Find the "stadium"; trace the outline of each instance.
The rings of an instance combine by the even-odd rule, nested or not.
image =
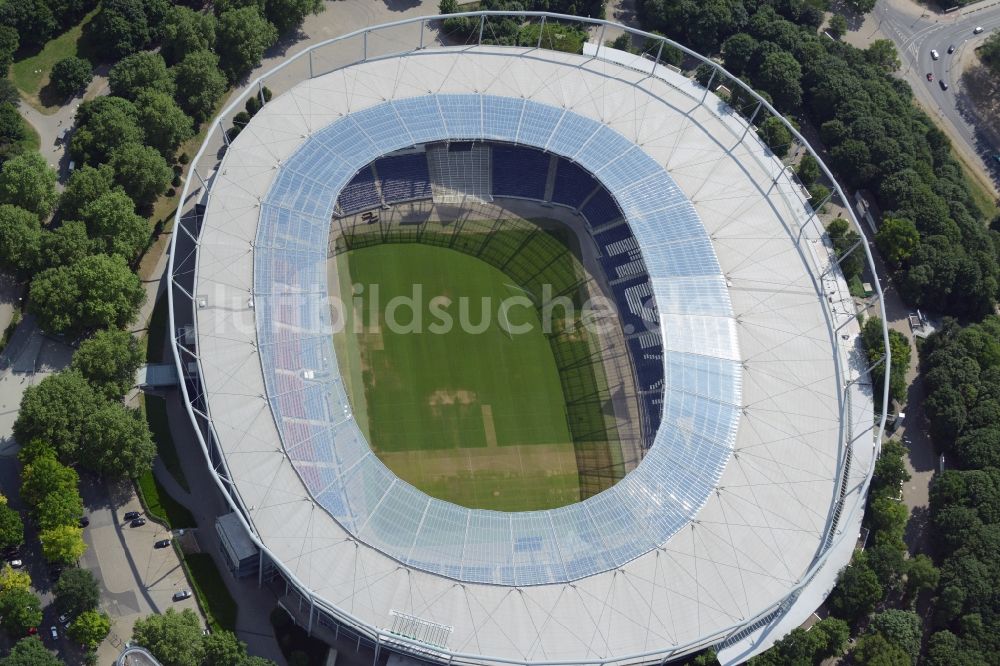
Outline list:
[[[377,663],[392,652],[439,664],[660,664],[714,646],[722,663],[740,663],[803,623],[823,601],[855,547],[887,405],[887,391],[875,402],[855,305],[822,224],[830,209],[858,224],[825,166],[833,195],[815,202],[794,175],[794,160],[812,149],[769,104],[716,64],[668,40],[632,30],[645,52],[633,54],[601,46],[610,23],[535,12],[458,14],[479,27],[459,45],[443,34],[438,16],[377,26],[316,45],[262,76],[220,114],[192,165],[172,241],[169,296],[174,355],[197,439],[233,512],[217,523],[232,571],[269,587],[310,633],[372,649]],[[503,304],[481,329],[430,336],[371,325],[417,282],[439,303],[493,296]],[[513,47],[489,43],[500,21],[513,19],[537,26],[537,43]],[[780,118],[795,142],[784,159],[768,149],[754,129],[766,118]],[[558,26],[583,26],[594,35],[578,54],[560,50]],[[710,76],[701,82],[660,59],[664,48],[676,49]],[[574,312],[542,327],[551,296]],[[263,103],[249,121],[233,122],[249,96]],[[520,298],[516,320],[531,331],[514,335],[513,297]]]

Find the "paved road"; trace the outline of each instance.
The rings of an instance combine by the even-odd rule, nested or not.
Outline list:
[[[912,87],[917,101],[934,115],[954,141],[970,161],[975,160],[983,173],[988,174],[996,196],[1000,191],[1000,166],[988,156],[1000,149],[1000,139],[995,132],[991,134],[978,127],[965,108],[967,104],[960,87],[962,56],[967,55],[995,30],[1000,29],[1000,0],[985,0],[952,13],[937,14],[908,0],[878,0],[872,18],[877,20],[880,32],[895,43],[900,53],[902,64],[900,73]],[[933,49],[938,51],[941,59],[934,61],[929,52]],[[985,31],[978,35],[972,34],[976,26],[982,26]],[[940,87],[941,80],[949,85],[947,92]],[[952,44],[957,51],[950,55],[946,52]],[[926,73],[933,73],[934,82],[927,81]]]

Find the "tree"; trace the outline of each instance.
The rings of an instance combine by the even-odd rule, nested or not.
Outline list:
[[[905,466],[904,457],[906,452],[901,442],[895,439],[886,439],[883,443],[880,455],[876,461],[871,488],[871,495],[876,496],[883,495],[896,496],[903,484],[911,478]]]
[[[104,194],[87,205],[81,212],[80,218],[86,225],[90,237],[96,240],[101,250],[107,253],[120,255],[131,263],[145,248],[150,234],[147,220],[135,213],[133,202],[126,193],[119,189],[115,189]]]
[[[92,243],[87,233],[85,223],[77,221],[70,221],[62,224],[53,230],[43,232],[41,238],[41,244],[37,266],[39,270],[77,263],[92,252]]]
[[[0,570],[0,595],[13,590],[17,590],[30,591],[32,582],[30,575],[25,569],[16,569],[5,564]]]
[[[243,666],[247,657],[246,644],[238,640],[234,633],[228,631],[216,631],[202,638],[204,653],[203,663],[215,666]]]
[[[111,153],[120,146],[130,143],[141,143],[144,134],[138,123],[138,111],[131,101],[119,97],[105,96],[80,104],[77,113],[77,128],[72,137],[69,149],[71,155],[78,164],[89,164],[94,166],[107,162]]]
[[[76,488],[49,491],[36,505],[34,511],[39,527],[43,530],[51,529],[63,525],[76,525],[83,513],[83,501]]]
[[[837,617],[850,621],[855,621],[868,614],[883,597],[883,589],[877,576],[868,565],[864,553],[857,553],[850,564],[838,574],[838,582],[828,599],[828,604]]]
[[[860,14],[868,13],[873,10],[877,0],[847,0],[847,5]]]
[[[24,542],[24,527],[19,513],[9,506],[6,496],[0,495],[0,549],[17,546]]]
[[[114,477],[136,478],[151,469],[156,450],[147,423],[136,411],[127,409],[122,404],[109,402],[89,416],[84,428],[84,436],[82,448],[83,462],[89,469]]]
[[[10,636],[23,636],[30,627],[36,627],[41,623],[42,617],[41,605],[38,597],[28,590],[16,588],[0,594],[0,623]]]
[[[267,19],[276,27],[278,34],[284,34],[300,26],[307,15],[319,13],[323,8],[322,0],[268,0],[265,4],[265,14]]]
[[[848,24],[846,19],[843,15],[835,14],[830,19],[828,29],[831,34],[838,39],[848,32]]]
[[[89,165],[83,165],[75,170],[70,176],[60,197],[58,209],[60,215],[63,220],[80,220],[84,208],[93,201],[112,190],[114,186],[114,173],[110,166],[102,164],[95,168]]]
[[[163,24],[163,38],[161,48],[162,55],[169,64],[174,64],[180,61],[189,54],[197,51],[208,50],[214,47],[216,39],[215,33],[216,21],[214,14],[198,12],[184,6],[174,6],[168,13]]]
[[[190,608],[179,612],[169,607],[162,615],[153,615],[137,620],[133,628],[133,641],[145,647],[165,666],[201,666],[204,654],[204,647],[202,641],[202,632],[198,617]]]
[[[26,123],[18,112],[15,104],[5,99],[0,99],[0,163],[28,151],[28,133],[26,129]],[[11,82],[7,79],[0,79],[0,97],[5,86]]]
[[[13,61],[13,57],[19,48],[20,42],[19,34],[16,29],[6,25],[0,25],[0,71],[7,72]]]
[[[5,162],[0,170],[0,202],[18,206],[34,213],[41,219],[46,218],[52,211],[58,197],[55,186],[56,182],[56,173],[39,153],[33,152],[17,156]]]
[[[37,440],[49,444],[61,460],[73,462],[77,459],[83,425],[89,415],[95,411],[102,402],[80,372],[69,370],[50,375],[34,386],[30,386],[25,390],[13,429],[14,437],[18,442],[27,443]],[[43,493],[38,493],[32,498],[23,495],[24,487],[21,494],[30,505],[39,501]],[[21,475],[23,479],[28,479],[30,464]],[[77,481],[73,472],[72,484]],[[46,475],[53,472],[45,470]]]
[[[900,62],[896,48],[892,41],[887,39],[880,39],[873,42],[865,51],[865,56],[868,61],[886,72],[893,72],[899,69]]]
[[[42,642],[32,635],[21,639],[15,644],[7,656],[0,660],[0,666],[64,666],[64,662],[49,652]]]
[[[920,243],[920,236],[913,222],[904,218],[884,217],[875,236],[876,246],[888,262],[897,267],[901,266],[911,255]]]
[[[17,2],[6,2],[0,5],[0,24],[7,26],[16,30],[20,38],[21,45],[40,45],[46,42],[56,29],[57,25],[55,18],[44,0],[21,0]]]
[[[806,153],[801,159],[796,171],[798,178],[807,188],[815,184],[821,174],[818,162],[811,154]]]
[[[62,525],[50,529],[41,531],[39,535],[39,539],[42,545],[42,553],[46,560],[52,563],[68,565],[74,563],[83,555],[87,548],[82,536],[82,529],[74,525]]]
[[[101,10],[93,22],[94,39],[108,60],[114,61],[142,49],[159,35],[161,24],[169,9],[169,3],[165,0],[102,0]]]
[[[136,102],[140,120],[145,132],[145,144],[155,147],[166,158],[171,159],[178,146],[193,135],[193,122],[175,102],[169,94],[159,91],[145,90],[140,93]]]
[[[221,14],[218,21],[216,49],[219,54],[220,67],[232,83],[260,64],[263,54],[277,39],[277,29],[254,7],[243,7],[238,9],[232,9]]]
[[[990,69],[995,76],[1000,76],[1000,31],[995,31],[977,50],[978,54],[983,63]]]
[[[219,67],[219,57],[206,49],[189,53],[173,68],[176,87],[176,99],[183,110],[198,122],[204,121],[211,116],[217,101],[227,88],[227,82]]]
[[[859,639],[856,647],[852,652],[854,663],[865,666],[911,666],[911,660],[905,651],[901,648],[892,644],[880,633],[866,635]]]
[[[0,263],[8,270],[27,276],[37,264],[43,231],[38,217],[32,212],[10,204],[1,204],[0,209]]]
[[[74,264],[46,270],[37,275],[30,286],[29,311],[35,315],[43,328],[55,332],[68,332],[99,328],[122,327],[131,322],[145,295],[138,277],[132,272],[124,259],[119,256],[91,255]]]
[[[833,245],[835,253],[839,260],[839,265],[845,279],[849,280],[855,276],[859,276],[864,267],[864,251],[857,245],[861,238],[857,232],[850,228],[849,223],[843,218],[837,218],[827,225],[827,233]]]
[[[88,649],[94,649],[106,638],[110,631],[111,623],[109,616],[105,613],[94,610],[86,610],[76,617],[69,626],[67,633],[71,638]]]
[[[802,90],[801,85],[802,72],[799,63],[791,53],[781,50],[766,54],[753,80],[764,90],[770,94],[776,107],[783,111],[787,111],[797,109],[801,103]]]
[[[902,648],[910,657],[914,664],[920,651],[922,633],[921,618],[915,612],[896,609],[889,609],[873,616],[871,626],[872,631],[879,633],[892,645]]]
[[[62,613],[71,616],[77,616],[83,612],[96,609],[99,602],[99,589],[97,580],[89,570],[76,567],[72,567],[64,570],[53,588],[56,607]]]
[[[111,155],[110,164],[116,175],[116,181],[135,202],[141,207],[150,205],[157,197],[165,192],[172,176],[172,171],[164,158],[155,148],[137,143],[127,143],[116,149]]]
[[[135,101],[141,91],[152,90],[172,94],[174,84],[163,57],[158,53],[147,51],[140,51],[122,59],[110,70],[108,80],[112,95]]]
[[[57,92],[62,98],[67,99],[72,97],[86,88],[93,78],[92,65],[88,60],[75,56],[69,56],[57,62],[53,65],[50,76],[50,81]]]
[[[21,639],[15,644],[7,656],[0,660],[0,666],[64,666],[64,662],[49,652],[42,642],[32,635]]]
[[[752,36],[745,33],[738,33],[728,38],[723,44],[722,48],[725,68],[730,72],[738,76],[743,74],[749,66],[752,58],[758,47],[758,41]]]
[[[50,456],[41,456],[25,466],[22,475],[21,495],[25,502],[33,506],[38,505],[49,493],[64,492],[78,492],[78,485],[79,477],[75,470],[62,464]]]
[[[72,357],[71,368],[80,372],[96,390],[110,400],[120,400],[135,383],[135,373],[144,361],[144,356],[135,337],[127,331],[114,329],[110,329],[97,332],[94,336],[84,341]]]
[[[780,119],[772,116],[768,118],[762,123],[758,129],[758,134],[764,142],[777,157],[782,158],[788,154],[792,140],[792,136],[790,132]]]
[[[891,364],[890,373],[890,400],[904,401],[907,387],[906,374],[909,367],[911,352],[908,339],[901,333],[895,330],[889,330],[889,347]],[[883,358],[885,351],[881,318],[871,317],[862,325],[862,340],[867,351],[869,361],[872,365]],[[876,395],[882,395],[885,369],[884,362],[873,369],[872,374],[876,389]]]

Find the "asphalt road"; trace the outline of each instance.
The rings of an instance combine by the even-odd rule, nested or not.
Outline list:
[[[965,145],[964,153],[977,158],[984,173],[989,175],[995,190],[1000,191],[1000,164],[990,157],[1000,151],[1000,140],[978,126],[964,108],[967,104],[962,94],[960,83],[962,55],[980,44],[995,30],[1000,29],[1000,0],[985,0],[955,12],[939,14],[906,0],[878,0],[874,12],[880,31],[896,44],[902,63],[900,73],[910,84],[917,100],[946,126],[953,140],[961,140]],[[985,29],[980,35],[973,34],[977,25]],[[930,53],[933,48],[941,57],[935,61]],[[939,84],[944,80],[950,88],[946,92]],[[952,44],[956,49],[954,55],[946,52]],[[933,73],[934,80],[929,82],[925,76]]]

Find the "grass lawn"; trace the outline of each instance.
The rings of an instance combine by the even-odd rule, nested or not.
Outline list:
[[[213,631],[224,630],[235,631],[237,607],[222,578],[222,574],[209,554],[204,553],[183,554],[183,561],[199,604],[206,616],[208,624]]]
[[[384,244],[357,250],[338,256],[341,291],[344,302],[351,303],[351,283],[364,284],[366,297],[358,312],[346,312],[347,331],[336,336],[343,373],[349,380],[355,410],[376,453],[403,479],[437,497],[471,507],[504,510],[530,510],[562,506],[579,500],[578,472],[559,375],[535,308],[521,305],[508,310],[510,326],[527,324],[530,331],[511,335],[500,324],[499,301],[522,293],[504,273],[479,259],[453,250],[418,244]],[[410,293],[419,284],[422,332],[392,331],[387,324],[393,315],[389,300]],[[454,324],[446,333],[431,327],[442,322],[430,301],[448,298],[436,305],[452,316]],[[408,306],[395,311],[395,321],[403,325],[415,322]],[[475,329],[461,326],[462,312]],[[355,321],[365,324],[365,332],[356,333]],[[483,306],[482,297],[492,297],[488,308]],[[377,296],[370,285],[378,285]]]
[[[153,472],[149,471],[137,479],[137,484],[140,494],[140,498],[148,514],[155,519],[165,523],[169,529],[189,528],[196,526],[195,520],[188,509],[173,499],[155,478]]]
[[[83,18],[80,23],[74,26],[64,33],[50,40],[38,53],[13,63],[9,76],[30,104],[43,113],[52,114],[58,109],[60,100],[44,99],[43,90],[49,81],[49,75],[54,64],[66,57],[79,55],[84,28],[93,18],[98,10],[94,9]]]
[[[178,483],[186,490],[190,490],[184,471],[181,465],[168,423],[165,400],[159,396],[145,395],[143,399],[145,416],[156,444],[158,455],[168,470]]]

